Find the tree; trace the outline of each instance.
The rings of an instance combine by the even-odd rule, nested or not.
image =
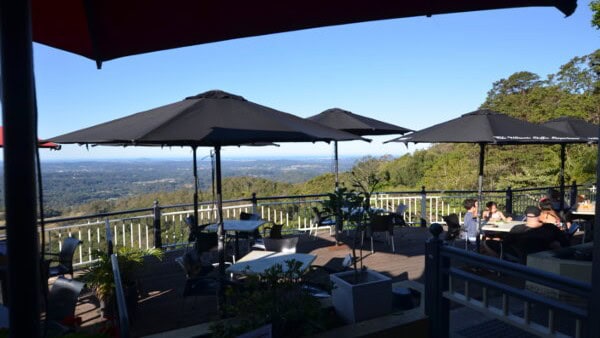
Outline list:
[[[600,30],[600,0],[594,0],[590,2],[589,6],[593,13],[592,21],[591,22],[593,27]]]

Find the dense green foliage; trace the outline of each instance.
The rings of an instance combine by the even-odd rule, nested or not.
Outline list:
[[[595,0],[591,1],[589,6],[593,13],[592,24],[592,26],[596,28],[596,29],[600,29],[600,0]]]

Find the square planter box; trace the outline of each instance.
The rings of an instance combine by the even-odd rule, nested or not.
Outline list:
[[[333,284],[332,295],[332,303],[339,316],[349,323],[353,323],[385,315],[391,312],[392,306],[392,287],[391,278],[374,271],[368,270],[358,272],[358,277],[355,282],[355,271],[347,271],[330,275],[330,279]]]

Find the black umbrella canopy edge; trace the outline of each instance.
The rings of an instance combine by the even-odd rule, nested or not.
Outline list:
[[[590,143],[598,143],[598,125],[589,122],[582,119],[577,118],[568,116],[564,116],[541,123],[543,126],[564,132],[569,134],[575,136],[581,137],[585,139]]]
[[[366,140],[354,134],[339,130],[246,100],[243,97],[218,90],[213,90],[194,96],[190,96],[183,100],[133,114],[55,137],[49,139],[57,143],[98,144],[98,145],[115,144],[181,146],[236,146],[242,144],[272,142],[303,142],[359,140]],[[262,122],[269,125],[270,130],[262,125],[252,126],[252,124]],[[247,121],[242,113],[242,108],[246,109]],[[227,107],[227,111],[221,110],[217,107]],[[206,121],[195,122],[194,119],[201,119]],[[199,111],[204,115],[194,116]],[[227,126],[235,123],[234,127]],[[251,114],[257,112],[256,116]]]
[[[308,117],[307,119],[335,129],[342,130],[357,135],[365,136],[368,135],[378,135],[403,134],[414,131],[413,130],[375,119],[367,116],[359,115],[349,111],[339,108],[330,108],[318,114]]]
[[[459,117],[426,128],[407,135],[395,138],[384,142],[423,143],[476,143],[506,145],[533,144],[586,143],[584,139],[549,128],[518,119],[492,110],[483,109],[464,114]],[[504,132],[499,134],[497,125],[510,126],[516,129],[510,133]],[[451,129],[444,135],[438,131],[443,128]],[[480,119],[477,124],[475,119]],[[537,134],[531,135],[532,132]]]

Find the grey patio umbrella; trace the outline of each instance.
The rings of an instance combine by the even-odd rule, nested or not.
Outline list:
[[[483,170],[486,144],[506,145],[511,144],[552,144],[562,142],[583,142],[579,137],[573,136],[542,126],[517,119],[501,113],[483,109],[462,115],[462,116],[392,140],[386,142],[421,143],[477,143],[480,147],[478,185],[478,197],[480,208],[482,204]],[[477,245],[479,248],[479,237],[477,237]]]
[[[359,136],[374,135],[405,134],[412,131],[412,130],[353,113],[339,108],[332,108],[326,110],[319,114],[306,118],[319,123],[328,127],[348,132]],[[335,187],[337,188],[339,183],[338,168],[338,143],[334,140],[335,174]]]
[[[224,276],[224,241],[221,184],[221,170],[220,151],[222,146],[241,145],[256,143],[261,144],[267,142],[306,142],[361,139],[359,136],[333,129],[305,119],[251,102],[239,96],[217,90],[212,90],[180,101],[52,138],[52,142],[103,145],[122,145],[127,144],[139,146],[192,146],[194,157],[194,177],[197,182],[196,165],[196,148],[200,146],[214,147],[215,153],[216,188],[218,224],[220,274]],[[194,197],[194,215],[197,223],[197,184],[196,182]]]
[[[572,117],[562,117],[542,123],[542,125],[585,140],[589,143],[598,143],[598,126],[583,120]],[[560,156],[561,161],[560,174],[560,206],[561,210],[564,210],[565,179],[564,177],[565,167],[566,143],[560,143],[561,147]]]

